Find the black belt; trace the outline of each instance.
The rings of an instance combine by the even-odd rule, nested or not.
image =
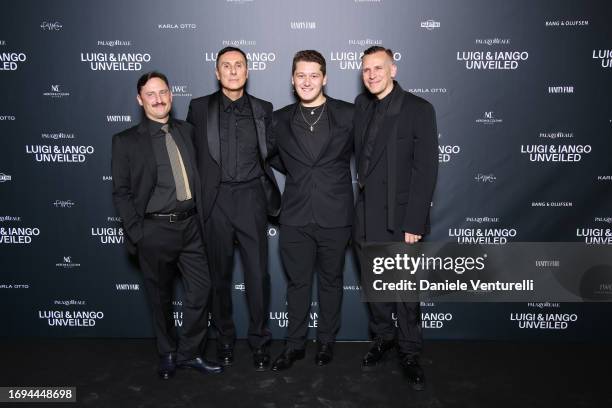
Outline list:
[[[165,220],[169,222],[175,222],[184,220],[192,216],[197,212],[195,207],[185,212],[171,213],[166,214],[156,213],[149,213],[145,214],[145,218],[150,219]]]

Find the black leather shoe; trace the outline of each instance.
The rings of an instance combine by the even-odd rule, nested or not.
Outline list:
[[[217,357],[219,361],[222,366],[231,366],[234,361],[234,356],[233,345],[228,343],[229,344],[221,344],[217,349]]]
[[[275,360],[272,365],[272,371],[279,371],[288,369],[292,366],[295,361],[303,359],[305,355],[305,349],[292,349],[286,348]]]
[[[375,366],[383,360],[387,352],[395,346],[395,340],[383,340],[382,338],[378,338],[372,342],[369,350],[364,356],[362,360],[362,367],[366,368]]]
[[[425,387],[425,379],[423,370],[416,359],[408,357],[405,357],[400,360],[400,364],[403,370],[405,376],[414,390],[419,391],[423,390]]]
[[[170,379],[175,373],[176,367],[176,359],[175,355],[171,354],[167,354],[159,357],[159,361],[158,370],[158,374],[161,379],[166,380]]]
[[[269,369],[270,363],[270,355],[265,347],[261,347],[253,350],[253,361],[256,371],[265,371]]]
[[[333,357],[333,343],[318,343],[317,352],[315,356],[315,362],[318,366],[322,366],[326,365],[332,361]]]
[[[177,363],[177,367],[182,368],[189,368],[194,369],[198,371],[203,374],[218,374],[223,372],[223,367],[216,363],[207,361],[199,357],[193,359]]]

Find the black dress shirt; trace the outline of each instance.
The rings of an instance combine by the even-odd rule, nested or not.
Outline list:
[[[148,128],[151,136],[157,171],[157,182],[146,208],[146,213],[168,213],[188,211],[195,206],[193,198],[185,201],[177,201],[176,196],[176,186],[165,141],[165,134],[160,128],[165,124],[146,119],[148,122]],[[182,152],[178,143],[177,144],[184,164],[192,195],[194,190],[193,181],[193,174],[187,158],[187,152]],[[172,122],[170,122],[169,131],[173,136],[176,142],[176,136],[173,131]]]
[[[251,107],[245,94],[235,101],[231,101],[226,95],[222,93],[220,116],[220,143],[222,172],[221,177],[221,182],[228,183],[248,182],[263,175],[258,148],[257,135]]]
[[[317,159],[323,147],[330,136],[330,130],[327,107],[324,104],[317,107],[304,107],[298,104],[293,120],[294,127],[297,133],[296,136],[303,144],[313,160]],[[313,131],[310,130],[311,124],[313,127]],[[321,112],[322,108],[326,111]]]

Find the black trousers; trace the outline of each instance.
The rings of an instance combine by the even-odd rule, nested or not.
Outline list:
[[[218,332],[220,342],[232,344],[237,336],[233,320],[232,291],[232,275],[234,263],[234,247],[236,242],[243,263],[246,295],[249,312],[248,341],[252,348],[263,347],[270,339],[271,335],[267,327],[270,292],[270,278],[267,268],[268,257],[267,234],[267,218],[265,197],[260,181],[257,179],[251,182],[236,184],[220,184],[215,204],[205,226],[207,240],[206,245],[213,280],[212,321]]]
[[[369,316],[369,329],[373,336],[382,338],[386,340],[397,339],[399,351],[412,358],[417,358],[421,353],[423,344],[420,303],[416,302],[368,302]],[[358,263],[362,255],[362,245],[366,242],[404,242],[403,231],[390,231],[386,229],[386,222],[381,222],[380,227],[375,230],[368,229],[366,237],[365,224],[365,203],[361,195],[356,203],[356,216],[353,229],[354,249]]]
[[[211,288],[211,281],[197,216],[192,216],[185,220],[171,223],[164,220],[144,219],[143,236],[137,245],[139,262],[144,278],[144,284],[153,315],[153,321],[158,351],[161,354],[176,353],[178,362],[201,356],[204,346],[208,321],[207,307]],[[175,331],[172,304],[173,282],[177,274],[181,274],[184,287],[183,312],[183,325],[179,333],[178,339]]]
[[[295,349],[304,349],[308,328],[314,270],[318,269],[318,285],[319,315],[317,331],[317,340],[322,343],[330,343],[335,341],[336,335],[340,327],[340,317],[343,289],[343,273],[345,254],[351,232],[351,227],[331,228],[323,228],[313,223],[299,227],[280,225],[280,250],[282,260],[288,280],[286,297],[288,316],[287,347]]]

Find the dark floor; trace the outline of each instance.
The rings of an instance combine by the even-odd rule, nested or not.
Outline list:
[[[547,344],[440,341],[428,341],[422,361],[427,377],[426,391],[414,392],[405,381],[394,358],[373,372],[362,372],[359,365],[361,356],[367,348],[367,343],[338,343],[335,358],[330,366],[318,367],[313,364],[315,345],[309,343],[306,359],[297,362],[291,370],[281,373],[271,372],[257,373],[251,366],[251,355],[245,342],[236,345],[237,362],[223,374],[216,376],[204,376],[194,371],[179,371],[171,381],[159,381],[156,376],[156,361],[153,341],[145,339],[20,339],[0,338],[1,355],[0,386],[76,386],[78,402],[70,404],[32,403],[13,404],[19,407],[83,406],[88,407],[232,407],[294,408],[403,407],[514,407],[519,408],[542,407],[612,407],[612,390],[611,381],[612,354],[606,344]],[[283,347],[276,342],[271,348],[274,355]],[[212,341],[208,349],[215,349]],[[10,405],[0,403],[0,408]]]

